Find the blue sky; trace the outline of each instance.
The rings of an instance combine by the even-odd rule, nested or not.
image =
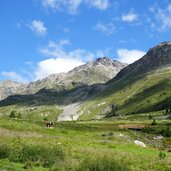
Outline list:
[[[0,20],[1,24],[0,31],[0,80],[10,79],[21,82],[26,82],[41,79],[51,74],[55,73],[66,72],[90,60],[105,56],[128,63],[131,63],[138,59],[146,53],[148,49],[161,42],[171,40],[171,2],[168,0],[147,0],[143,1],[137,0],[24,0],[1,0],[0,5]]]

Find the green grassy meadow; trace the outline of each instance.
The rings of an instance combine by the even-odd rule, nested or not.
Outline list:
[[[171,111],[166,112],[167,107],[170,107],[170,86],[171,88],[170,71],[166,69],[159,72],[136,78],[125,78],[108,86],[105,90],[81,104],[80,111],[82,111],[78,121],[62,122],[57,122],[58,116],[63,112],[58,105],[31,106],[13,105],[0,107],[0,170],[4,171],[25,171],[23,170],[36,171],[145,171],[171,171],[171,142],[171,115]],[[115,112],[118,115],[107,117],[107,110],[112,104],[116,104],[117,108]],[[54,128],[48,128],[45,125],[45,121],[54,121]],[[142,142],[146,145],[146,149],[134,143],[135,139]],[[9,116],[12,111],[17,111],[17,117],[11,119]],[[129,127],[142,126],[142,130],[133,130]],[[97,119],[97,116],[103,117]]]
[[[10,119],[3,115],[0,120],[0,170],[19,171],[29,170],[42,171],[46,170],[57,171],[66,171],[70,170],[77,171],[101,171],[105,170],[110,171],[123,171],[127,170],[134,171],[148,170],[153,171],[160,171],[171,170],[171,153],[169,153],[167,148],[171,143],[171,138],[166,136],[160,141],[152,139],[157,135],[160,135],[160,129],[164,129],[171,124],[171,120],[155,121],[158,123],[154,126],[151,125],[152,120],[139,118],[131,121],[129,118],[121,119],[113,118],[113,120],[90,121],[64,122],[56,122],[54,128],[46,128],[43,121],[37,121],[21,119]],[[121,129],[119,126],[124,124],[127,125],[144,124],[151,129],[149,131],[135,131],[127,129]],[[146,144],[146,148],[141,148],[143,147],[134,144],[134,140],[138,140],[143,142]],[[153,128],[159,132],[152,132]],[[164,157],[160,157],[161,151]]]

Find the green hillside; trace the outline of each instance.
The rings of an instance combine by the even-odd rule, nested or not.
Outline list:
[[[134,74],[128,74],[127,76],[120,79],[115,82],[109,84],[105,90],[101,92],[94,98],[86,102],[82,106],[82,111],[84,112],[80,119],[91,119],[96,117],[96,115],[106,115],[111,111],[110,106],[114,105],[115,107],[114,111],[116,115],[119,114],[130,114],[147,112],[154,111],[162,110],[171,107],[171,100],[170,102],[171,95],[171,68],[167,67],[167,68],[155,70],[142,75],[134,76]]]

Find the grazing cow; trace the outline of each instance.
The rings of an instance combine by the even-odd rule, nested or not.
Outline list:
[[[140,146],[144,148],[146,148],[146,146],[143,142],[136,140],[134,142],[135,144]]]
[[[45,124],[47,128],[49,128],[54,127],[54,123],[50,121],[48,122],[45,123]]]

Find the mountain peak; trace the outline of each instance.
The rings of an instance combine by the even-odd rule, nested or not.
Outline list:
[[[3,83],[3,86],[0,85],[0,99],[4,99],[3,98],[13,94],[32,94],[37,92],[42,89],[54,89],[60,92],[60,91],[64,90],[68,90],[84,85],[89,85],[101,83],[104,83],[108,81],[114,77],[120,70],[126,66],[126,64],[124,64],[118,61],[113,61],[113,60],[106,57],[102,57],[104,58],[99,58],[94,61],[88,62],[85,64],[75,68],[67,73],[62,73],[49,75],[49,76],[41,80],[35,81],[25,85],[17,83],[10,81],[6,81],[6,83]],[[17,85],[21,85],[22,89]],[[8,85],[10,86],[5,86]]]
[[[9,87],[13,86],[22,85],[20,83],[10,80],[6,80],[1,82],[0,81],[0,86],[4,86]]]
[[[167,41],[169,42],[163,42],[156,46],[150,49],[147,53],[144,58],[141,59],[146,59],[150,62],[153,63],[153,67],[155,64],[155,67],[160,67],[162,66],[171,64],[171,41]]]
[[[145,55],[141,58],[130,65],[126,67],[120,72],[118,74],[116,78],[121,78],[128,74],[129,73],[136,75],[146,73],[153,70],[158,70],[156,69],[162,68],[167,66],[171,66],[171,41],[166,41],[157,45],[150,49],[149,50],[146,55]]]
[[[106,66],[110,66],[111,65],[116,67],[120,66],[124,66],[122,65],[126,66],[128,64],[124,63],[123,63],[119,61],[110,59],[111,58],[105,57],[101,57],[103,58],[97,58],[94,62],[95,64],[99,64],[99,63]]]
[[[97,57],[96,62],[107,61],[113,61],[109,58],[107,57],[100,57],[102,58],[98,58]]]
[[[148,52],[147,53],[147,54],[152,51],[154,52],[156,50],[165,50],[169,48],[170,50],[171,48],[171,41],[163,41],[165,42],[161,42],[161,43],[157,45],[152,48],[150,48]]]
[[[163,41],[165,42],[161,42],[158,46],[170,46],[171,45],[171,41]]]

